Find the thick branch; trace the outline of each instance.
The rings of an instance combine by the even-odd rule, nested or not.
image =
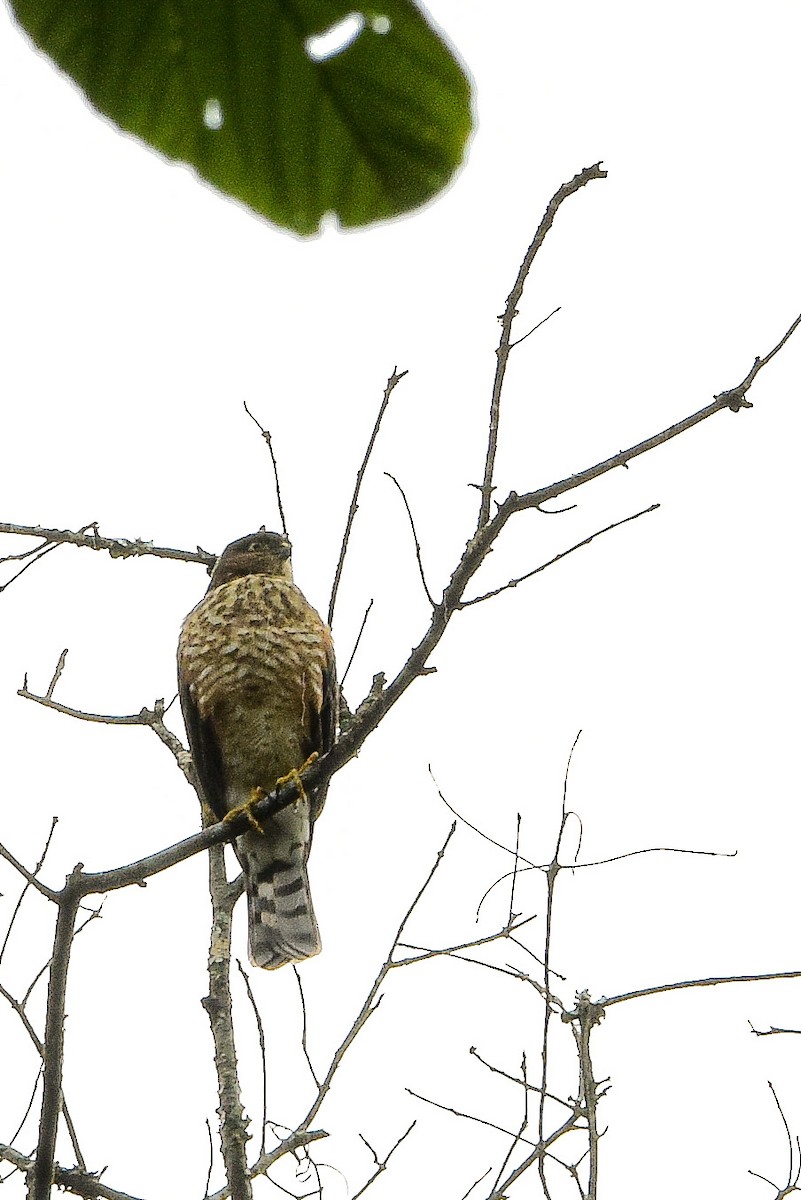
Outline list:
[[[232,1200],[251,1200],[252,1192],[247,1163],[248,1120],[245,1115],[241,1099],[233,1025],[230,986],[231,927],[234,900],[238,894],[229,888],[225,871],[223,846],[213,846],[209,855],[209,880],[213,914],[208,963],[209,994],[202,1002],[210,1021],[215,1050],[215,1066],[217,1071],[221,1146]]]
[[[82,865],[78,864],[68,878],[59,898],[59,909],[49,979],[44,1044],[44,1062],[43,1093],[35,1167],[28,1176],[29,1200],[48,1200],[54,1177],[55,1149],[58,1126],[62,1103],[62,1079],[65,1002],[67,978],[75,922],[81,897],[80,881]]]

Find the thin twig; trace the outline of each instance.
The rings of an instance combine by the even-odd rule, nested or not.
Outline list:
[[[397,1140],[382,1160],[379,1160],[377,1154],[361,1134],[362,1140],[368,1147],[373,1155],[376,1165],[376,1169],[370,1177],[360,1189],[353,1196],[352,1200],[356,1200],[364,1194],[370,1186],[386,1169],[390,1159],[395,1152],[405,1139],[410,1135],[416,1124],[416,1120],[414,1120],[407,1129]]]
[[[536,919],[536,914],[507,925],[502,929],[492,934],[449,947],[433,950],[398,941],[397,947],[422,951],[416,956],[395,960],[391,963],[391,967],[399,967],[413,964],[433,958],[447,956],[458,957],[463,951],[493,943],[509,936],[514,932]],[[474,960],[465,957],[464,961],[470,962]]]
[[[40,1063],[32,1091],[25,1111],[16,1129],[9,1140],[12,1146],[21,1133],[33,1108],[43,1071],[43,1065]]]
[[[518,1144],[523,1140],[523,1134],[528,1125],[529,1116],[528,1103],[527,1065],[525,1052],[523,1052],[521,1065],[523,1093],[523,1113],[520,1126],[513,1138],[505,1156],[497,1172],[493,1187],[496,1188],[504,1173]]]
[[[506,1072],[490,1063],[481,1056],[475,1047],[470,1047],[469,1053],[491,1072],[519,1086],[523,1087],[528,1091],[540,1094],[541,1090],[538,1086],[531,1083],[527,1079],[521,1079]],[[553,1093],[546,1093],[548,1098],[573,1112],[574,1105],[565,1101]]]
[[[672,847],[649,847],[621,853],[601,860],[594,860],[580,863],[576,862],[570,863],[568,869],[572,872],[615,863],[631,858],[654,853],[670,853],[699,856],[722,857],[732,858],[737,857],[737,851],[728,852]],[[505,872],[489,886],[481,898],[477,911],[477,920],[481,908],[492,891],[512,875],[512,872]],[[539,864],[530,863],[522,869],[518,868],[518,873],[530,870],[535,870],[547,872],[549,864]],[[509,849],[501,845],[501,849]]]
[[[369,615],[375,600],[371,598],[366,608],[354,646],[344,671],[339,682],[340,689],[344,688],[345,682],[359,646]]]
[[[513,849],[497,841],[469,821],[461,814],[456,809],[445,797],[435,778],[431,764],[429,762],[428,770],[441,801],[456,818],[484,840],[513,857],[517,863],[522,861],[529,867],[534,868],[535,864],[520,854],[519,848]]]
[[[271,433],[263,427],[248,407],[247,403],[243,401],[243,405],[246,413],[257,426],[268,448],[272,465],[277,503],[283,534],[288,538],[288,533],[282,501],[277,464],[272,444]]]
[[[144,706],[137,714],[121,715],[92,713],[62,704],[52,699],[52,692],[63,669],[65,650],[60,659],[56,671],[45,695],[41,695],[31,692],[27,683],[27,674],[22,688],[18,689],[17,695],[75,719],[101,724],[131,726],[139,725],[151,728],[170,752],[190,784],[196,786],[191,756],[179,739],[164,723],[164,715],[173,702],[165,706],[165,699],[156,699],[152,710]]]
[[[473,1114],[461,1111],[449,1105],[443,1104],[421,1094],[408,1087],[404,1090],[412,1096],[442,1111],[448,1112],[457,1117],[471,1121],[494,1130],[512,1138],[517,1136],[514,1132],[502,1126]],[[535,1143],[531,1140],[521,1136],[517,1140],[531,1147],[540,1146],[542,1142]]]
[[[540,1142],[536,1146],[532,1151],[503,1181],[488,1194],[485,1200],[504,1200],[513,1183],[523,1175],[535,1162],[539,1162],[548,1152],[551,1146],[567,1133],[583,1128],[578,1124],[580,1117],[580,1111],[578,1105],[572,1114],[559,1126]]]
[[[500,415],[500,403],[508,358],[512,347],[511,334],[512,326],[528,275],[535,257],[552,225],[559,207],[565,200],[592,180],[605,178],[607,173],[597,163],[580,172],[570,181],[562,185],[550,200],[534,237],[525,254],[512,290],[507,299],[504,311],[500,319],[502,328],[500,341],[496,353],[497,358],[491,405],[488,443],[483,482],[481,486],[481,502],[477,530],[488,523],[493,489],[493,476],[498,438]]]
[[[207,1117],[205,1122],[206,1126],[209,1143],[209,1162],[206,1180],[206,1184],[204,1190],[204,1200],[208,1200],[209,1190],[213,1170],[214,1160],[214,1145],[211,1124]]]
[[[358,498],[365,471],[376,440],[380,425],[393,390],[398,383],[408,372],[404,371],[398,373],[396,365],[386,384],[381,405],[360,467],[357,473],[355,485],[350,505],[336,569],[329,604],[327,622],[330,628],[333,624],[333,615],[345,557],[353,523],[358,507]]]
[[[35,873],[30,872],[4,845],[0,842],[0,857],[6,860],[27,882],[31,886],[41,894],[53,902],[58,903],[59,897],[59,892],[50,888],[37,878]]]
[[[56,685],[64,669],[69,648],[65,648],[61,653],[53,675],[47,690],[46,696],[47,700],[51,698]]]
[[[518,811],[516,822],[515,854],[510,893],[509,916],[508,924],[511,925],[515,915],[514,909],[515,888],[518,874],[521,815]]]
[[[602,529],[598,530],[566,549],[553,556],[549,560],[521,576],[513,579],[502,585],[485,593],[460,602],[459,608],[463,609],[481,603],[517,586],[559,562],[578,550],[590,544],[597,538],[625,524],[655,511],[661,506],[655,502],[647,508],[608,525]]]
[[[545,317],[539,321],[523,335],[511,343],[509,349],[513,349],[519,345],[550,320],[554,316],[561,311],[561,306],[557,306]]]
[[[314,1069],[308,1050],[307,1035],[308,1031],[307,1022],[307,1013],[301,976],[296,964],[293,963],[293,969],[299,992],[302,1016],[302,1032],[301,1039],[302,1049],[308,1065],[310,1073],[315,1084],[319,1088],[320,1082]]]
[[[260,1013],[254,997],[249,978],[242,965],[241,961],[237,959],[237,966],[245,985],[249,1001],[256,1020],[259,1041],[262,1073],[262,1133],[260,1149],[260,1156],[264,1155],[266,1150],[267,1112],[267,1066],[265,1036]]]
[[[387,955],[353,1023],[332,1058],[328,1069],[318,1089],[318,1094],[308,1112],[298,1127],[298,1131],[306,1130],[315,1118],[326,1097],[336,1072],[350,1046],[371,1015],[375,1012],[380,1002],[379,992],[388,974],[393,966],[392,956],[401,939],[406,925],[431,882],[445,854],[456,827],[454,823],[451,827],[428,875],[409,906],[399,926]]]
[[[19,1001],[0,983],[0,994],[8,1003],[18,1016],[43,1063],[45,1059],[46,1047],[39,1038],[25,1011],[25,1006],[30,990],[23,1001]],[[78,1166],[81,1170],[85,1170],[86,1164],[78,1142],[76,1130],[62,1091],[62,1111]]]
[[[787,1138],[789,1150],[789,1164],[787,1178],[787,1187],[792,1183],[794,1161],[794,1148],[793,1141],[788,1122],[781,1105],[772,1082],[768,1081],[768,1085],[777,1107],[784,1127]]]
[[[575,739],[568,758],[563,784],[562,808],[560,824],[552,859],[546,872],[547,890],[545,938],[543,961],[544,999],[542,1034],[542,1062],[538,1122],[538,1134],[540,1142],[544,1140],[545,1109],[547,1090],[550,1020],[552,1013],[552,1003],[550,962],[555,884],[561,867],[559,856],[567,821],[570,814],[567,808],[567,789],[570,765],[580,732]],[[550,1195],[545,1174],[545,1158],[541,1155],[537,1163],[541,1186],[546,1199]]]
[[[30,881],[26,880],[12,913],[0,950],[0,963],[2,962],[14,925],[28,890],[31,885]],[[33,878],[37,877],[44,864],[58,820],[58,816],[53,816],[50,829],[41,855],[32,873]]]
[[[787,1183],[783,1186],[778,1185],[764,1175],[749,1169],[747,1174],[763,1180],[776,1190],[776,1200],[780,1200],[798,1191],[798,1184],[801,1177],[801,1142],[797,1137],[794,1141],[785,1115],[773,1084],[768,1080],[768,1085],[780,1115],[788,1141],[789,1151],[789,1165],[787,1177]],[[798,1157],[798,1164],[794,1172],[794,1168],[796,1156]]]
[[[403,488],[395,476],[389,472],[384,471],[384,475],[392,481],[400,493],[405,506],[413,537],[418,568],[423,588],[431,607],[435,607],[435,602],[428,587],[421,558],[421,549],[414,520],[407,497]]]

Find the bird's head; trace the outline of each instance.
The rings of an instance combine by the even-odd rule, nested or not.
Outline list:
[[[219,557],[213,569],[209,591],[239,577],[259,574],[292,581],[291,544],[286,536],[263,529],[229,544]]]

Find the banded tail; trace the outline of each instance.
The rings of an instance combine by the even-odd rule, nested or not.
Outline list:
[[[249,832],[237,840],[236,849],[246,875],[250,959],[254,966],[275,969],[287,963],[301,961],[320,952],[321,941],[312,903],[306,866],[310,848],[311,832],[308,805],[291,805],[278,813],[264,823],[264,835]]]

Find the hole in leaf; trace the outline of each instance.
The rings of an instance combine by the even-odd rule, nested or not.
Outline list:
[[[377,15],[370,19],[370,27],[373,32],[380,35],[385,35],[390,31],[392,26],[389,18],[384,15]]]
[[[312,35],[306,38],[304,45],[307,56],[314,62],[324,61],[340,54],[352,44],[364,29],[366,19],[362,13],[352,12],[320,34]]]
[[[224,116],[221,104],[217,98],[209,98],[205,103],[203,113],[203,123],[207,129],[214,131],[221,129],[224,123]]]

